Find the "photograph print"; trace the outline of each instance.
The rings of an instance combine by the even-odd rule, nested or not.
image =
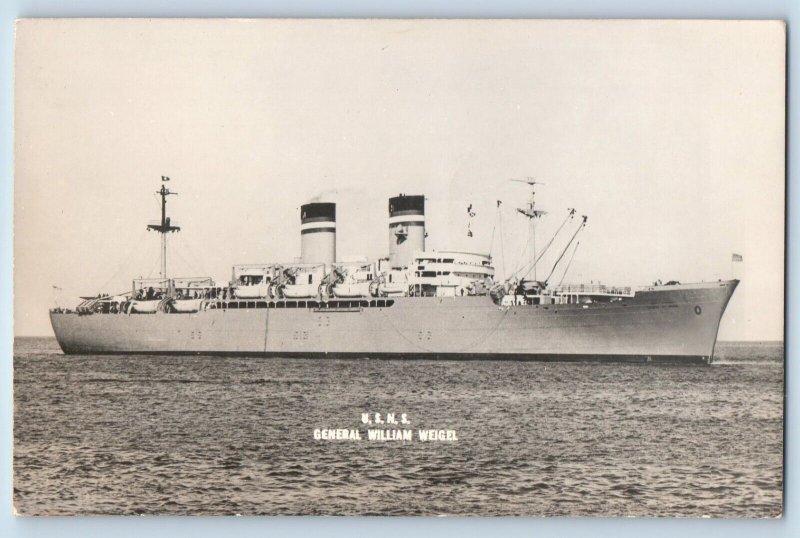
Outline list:
[[[23,19],[16,23],[14,222],[14,508],[17,515],[413,515],[774,518],[783,515],[785,106],[786,30],[782,21],[597,20]]]

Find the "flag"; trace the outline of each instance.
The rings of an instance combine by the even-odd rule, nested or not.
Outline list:
[[[743,257],[739,254],[734,253],[733,252],[731,261],[734,262],[743,262]]]
[[[60,286],[52,285],[52,287],[54,290],[61,291],[62,288],[58,287]]]
[[[165,182],[170,180],[170,178],[169,177],[161,175],[163,176],[161,176],[162,182]]]
[[[501,200],[497,200],[497,207],[499,208],[501,206],[502,202]]]

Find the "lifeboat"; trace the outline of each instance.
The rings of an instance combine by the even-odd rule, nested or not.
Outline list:
[[[361,297],[365,297],[371,294],[371,286],[372,281],[363,281],[359,282],[347,282],[338,284],[333,287],[333,292],[336,297],[348,298]]]
[[[269,296],[269,292],[270,284],[260,284],[244,286],[236,286],[234,292],[236,297],[244,299],[263,298]]]
[[[388,296],[397,296],[406,295],[408,288],[408,284],[405,282],[400,282],[390,283],[382,282],[379,288],[381,295]]]
[[[314,297],[317,295],[319,287],[318,284],[286,284],[283,288],[283,293],[286,298],[303,298]]]
[[[190,299],[177,299],[172,301],[171,305],[174,311],[180,313],[189,313],[198,312],[200,309],[200,305],[203,299],[197,298]]]
[[[153,300],[135,300],[131,301],[131,312],[144,313],[153,313],[157,312],[161,301],[160,299],[155,299]]]

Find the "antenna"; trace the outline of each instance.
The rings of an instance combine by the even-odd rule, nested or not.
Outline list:
[[[545,183],[538,181],[533,177],[529,176],[519,179],[513,178],[509,181],[520,182],[525,183],[532,186],[535,185],[539,184],[541,185],[545,185]]]
[[[170,180],[168,176],[162,176],[162,185],[160,190],[155,193],[161,196],[161,219],[160,224],[150,224],[146,227],[148,231],[156,231],[161,234],[161,278],[167,278],[167,273],[166,264],[167,260],[166,241],[167,234],[180,231],[180,227],[170,223],[170,218],[166,216],[166,210],[167,196],[172,195],[177,195],[178,193],[170,191],[163,183]]]
[[[531,195],[527,203],[525,208],[517,208],[517,211],[521,214],[531,219],[539,218],[548,213],[545,211],[535,209],[535,185],[544,185],[544,183],[536,180],[532,177],[529,176],[522,179],[511,179],[509,181],[525,183],[531,186]]]

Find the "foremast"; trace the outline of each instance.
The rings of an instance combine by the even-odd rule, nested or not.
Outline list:
[[[523,179],[512,179],[511,181],[526,183],[531,187],[531,192],[530,197],[526,205],[521,208],[517,208],[517,212],[521,214],[527,218],[529,222],[529,238],[531,242],[532,259],[537,261],[536,234],[536,221],[548,213],[543,210],[536,209],[535,195],[536,185],[544,184],[531,177],[526,177]],[[536,262],[534,261],[533,266],[534,280],[538,280]]]
[[[511,181],[525,183],[530,186],[531,191],[529,200],[525,205],[515,210],[527,219],[529,224],[529,247],[532,255],[530,261],[526,262],[522,259],[518,268],[505,278],[504,282],[493,287],[490,294],[496,302],[502,302],[504,294],[513,293],[513,302],[517,305],[521,301],[526,304],[539,304],[545,295],[550,296],[553,290],[548,290],[550,281],[559,265],[575,241],[581,230],[585,228],[588,216],[582,215],[578,226],[560,253],[544,281],[539,281],[537,273],[537,267],[540,260],[548,251],[566,224],[574,218],[577,211],[573,208],[568,208],[568,212],[563,221],[541,251],[537,250],[536,239],[536,221],[548,213],[536,207],[536,186],[543,184],[531,177],[520,179],[512,179]],[[567,267],[562,275],[561,280],[565,277],[577,248],[577,244],[572,252]],[[533,271],[533,280],[528,280],[527,276]]]

